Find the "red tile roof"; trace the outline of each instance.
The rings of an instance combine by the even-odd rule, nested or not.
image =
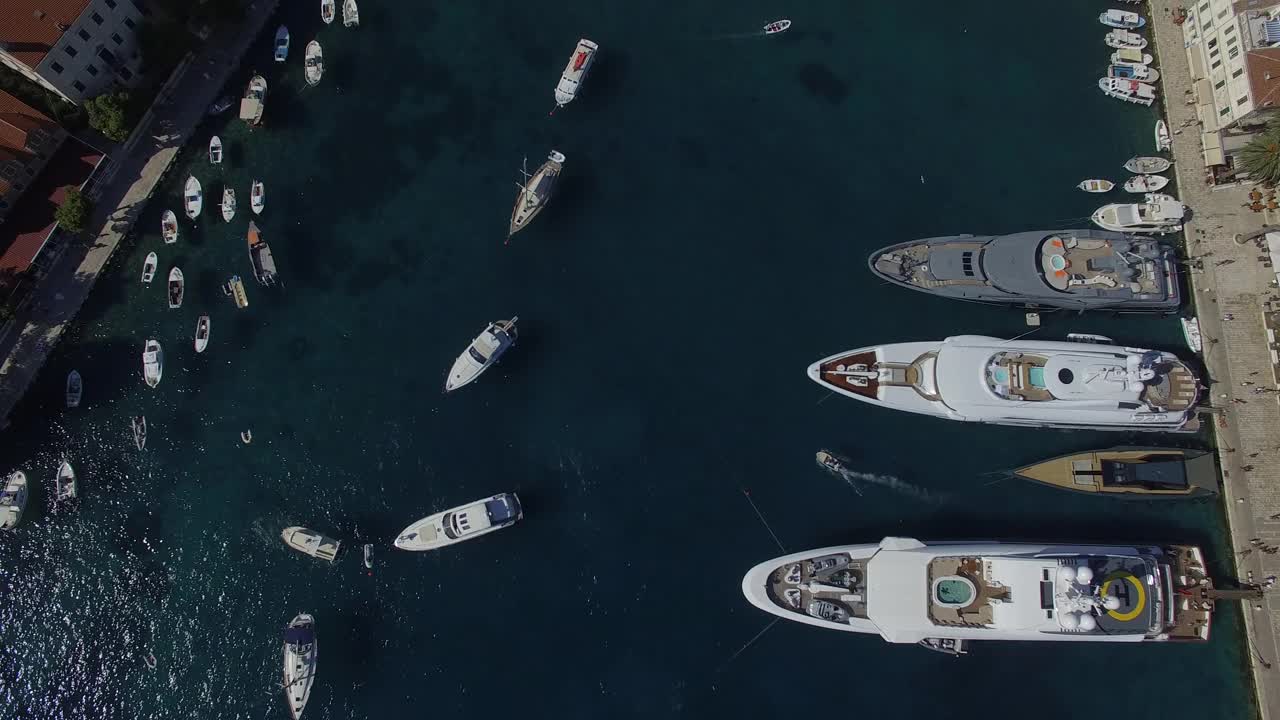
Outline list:
[[[1280,100],[1280,48],[1266,48],[1249,51],[1246,56],[1246,65],[1254,109],[1274,108]]]
[[[87,182],[104,155],[74,139],[68,139],[23,194],[0,227],[0,246],[4,251],[0,258],[0,285],[6,284],[6,275],[23,272],[29,268],[35,257],[43,247],[55,224],[53,218],[56,207],[65,199],[67,187],[80,187]]]
[[[7,149],[18,153],[24,157],[29,154],[27,147],[28,134],[34,129],[42,129],[51,134],[57,133],[58,125],[48,117],[6,92],[0,90],[0,153]]]
[[[89,0],[4,0],[3,5],[3,19],[0,23],[0,41],[14,58],[34,69],[53,48],[64,33],[75,21],[89,4]]]

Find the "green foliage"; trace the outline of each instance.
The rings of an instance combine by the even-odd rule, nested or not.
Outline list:
[[[78,235],[85,231],[92,210],[92,206],[88,199],[84,197],[80,190],[72,187],[67,189],[65,199],[55,212],[55,219],[61,229]]]
[[[130,95],[126,89],[107,92],[85,101],[84,106],[90,126],[109,139],[122,142],[128,138],[132,127],[129,117]]]
[[[61,98],[8,67],[0,64],[0,89],[14,96],[28,105],[53,119],[68,130],[77,130],[85,127],[86,119],[83,110]]]

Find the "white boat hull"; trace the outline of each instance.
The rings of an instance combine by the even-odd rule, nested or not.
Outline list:
[[[300,720],[310,695],[318,666],[318,639],[315,635],[314,619],[310,614],[302,613],[295,617],[286,630],[285,641],[283,647],[283,671],[282,684],[292,720]]]
[[[512,525],[522,519],[523,513],[518,497],[513,493],[502,493],[491,497],[428,516],[413,523],[400,532],[394,543],[398,549],[417,552],[428,551],[445,547],[483,536]]]

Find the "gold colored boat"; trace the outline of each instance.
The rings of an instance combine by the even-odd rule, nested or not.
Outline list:
[[[1025,479],[1063,489],[1087,493],[1148,498],[1179,498],[1208,496],[1218,493],[1218,474],[1214,456],[1205,451],[1170,448],[1134,447],[1116,447],[1061,456],[1015,470],[1014,474]]]

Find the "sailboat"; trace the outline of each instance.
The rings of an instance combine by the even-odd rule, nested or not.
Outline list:
[[[223,156],[223,150],[220,138],[215,134],[211,139],[209,145],[209,159],[212,164],[216,165],[221,164]]]
[[[359,19],[358,8],[356,0],[344,0],[343,7],[343,25],[346,27],[359,27]]]
[[[209,339],[211,327],[210,317],[206,314],[199,315],[194,341],[194,348],[196,353],[203,353],[207,347]]]
[[[193,176],[190,176],[186,182],[184,190],[184,206],[186,214],[190,219],[195,220],[201,212],[202,208],[202,190],[200,182]]]
[[[147,436],[147,428],[145,416],[138,415],[134,417],[132,421],[132,428],[135,445],[138,450],[144,450]]]
[[[141,278],[142,284],[150,284],[154,277],[158,264],[158,255],[154,252],[150,252],[145,259]]]
[[[75,408],[79,406],[82,398],[83,388],[83,382],[81,374],[76,370],[72,370],[68,375],[66,383],[66,406],[69,408]]]
[[[177,242],[179,230],[176,215],[170,210],[165,210],[162,216],[162,235],[163,239],[166,244],[173,244]]]
[[[301,613],[290,622],[284,633],[283,656],[283,686],[292,719],[299,720],[309,699],[317,666],[318,646],[313,615]]]
[[[171,269],[168,278],[168,307],[171,309],[176,309],[180,307],[183,301],[185,284],[183,274],[179,267],[175,267]]]
[[[258,180],[254,180],[251,185],[251,209],[254,214],[260,214],[264,208],[265,202],[265,188],[263,183]]]
[[[509,226],[507,241],[538,215],[553,196],[558,178],[562,171],[566,157],[556,150],[552,150],[546,162],[530,177],[522,168],[527,182],[518,186],[520,190],[515,201]]]

